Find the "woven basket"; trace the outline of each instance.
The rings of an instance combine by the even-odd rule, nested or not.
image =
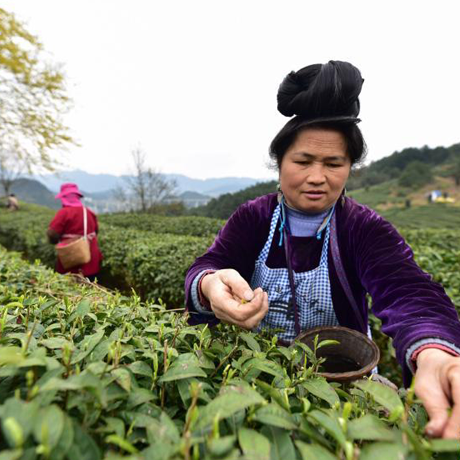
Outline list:
[[[91,261],[91,257],[90,248],[88,239],[86,237],[82,237],[73,240],[69,240],[56,244],[56,250],[57,256],[65,269],[68,269],[83,265]]]
[[[313,350],[314,337],[318,334],[318,343],[324,340],[336,340],[340,343],[337,345],[327,345],[317,350],[316,356],[327,359],[323,365],[324,371],[318,373],[328,380],[332,381],[345,382],[359,379],[369,374],[378,364],[380,357],[380,353],[379,349],[375,343],[365,335],[355,330],[339,326],[332,326],[328,327],[319,327],[307,330],[299,335],[296,340],[304,343]]]

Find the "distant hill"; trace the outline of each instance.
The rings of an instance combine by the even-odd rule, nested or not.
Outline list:
[[[43,183],[47,188],[53,191],[58,191],[62,183],[67,182],[74,182],[78,184],[81,190],[91,194],[100,193],[106,193],[119,186],[125,186],[125,179],[129,176],[118,176],[107,174],[92,174],[78,170],[73,171],[64,171],[58,174],[60,175],[52,174],[37,176],[36,179]],[[194,179],[183,175],[175,174],[163,174],[167,179],[176,181],[177,187],[177,193],[180,194],[187,191],[195,192],[213,197],[216,197],[224,193],[233,193],[262,181],[264,180],[245,177],[232,177],[201,179]]]
[[[236,209],[240,204],[263,195],[277,191],[277,181],[269,181],[257,184],[232,194],[225,194],[213,199],[207,204],[203,206],[195,208],[189,211],[189,214],[223,219],[227,219]]]
[[[42,205],[54,209],[60,209],[60,202],[54,199],[55,194],[49,190],[41,183],[33,179],[21,178],[14,182],[11,188],[11,193],[15,194],[20,202],[24,202]],[[5,195],[3,189],[1,189],[1,195]]]
[[[347,189],[352,190],[371,186],[381,184],[390,180],[400,179],[409,167],[413,167],[415,164],[422,165],[434,175],[438,175],[444,177],[453,177],[453,174],[457,169],[460,176],[460,169],[458,169],[460,164],[460,143],[447,147],[442,147],[430,148],[426,146],[419,148],[407,148],[371,163],[367,166],[359,168],[353,172],[347,184]]]

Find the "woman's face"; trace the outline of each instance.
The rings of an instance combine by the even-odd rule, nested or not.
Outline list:
[[[301,211],[317,213],[327,210],[338,200],[349,176],[351,166],[351,162],[346,150],[346,140],[342,133],[338,131],[311,127],[299,132],[293,143],[286,152],[282,160],[280,168],[280,186],[288,205]]]

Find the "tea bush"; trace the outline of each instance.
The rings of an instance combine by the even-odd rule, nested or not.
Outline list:
[[[116,227],[149,231],[156,233],[165,233],[179,235],[185,235],[203,237],[215,236],[226,221],[223,220],[196,216],[190,216],[168,217],[151,214],[135,213],[119,213],[113,214],[100,215],[99,221]]]
[[[78,284],[69,276],[61,276],[36,263],[32,265],[0,248],[0,387],[1,459],[29,460],[40,459],[88,459],[176,460],[185,459],[224,460],[399,459],[457,458],[460,442],[425,439],[422,434],[426,421],[426,412],[414,399],[412,391],[398,393],[376,382],[364,379],[349,386],[329,383],[314,372],[315,358],[300,344],[288,348],[277,345],[276,338],[245,332],[235,327],[221,325],[212,329],[205,326],[189,326],[183,313],[165,310],[165,305],[142,302],[137,295],[123,296],[86,283]]]
[[[217,229],[222,222],[214,219],[182,217],[177,218],[146,215],[122,214],[110,216],[102,216],[99,241],[104,257],[103,266],[100,276],[104,284],[130,292],[132,287],[144,299],[161,299],[172,308],[183,305],[184,300],[183,283],[186,271],[195,258],[205,252],[206,248],[212,243],[214,236],[211,229]],[[434,280],[441,283],[460,313],[460,278],[458,274],[460,267],[460,230],[421,229],[400,229],[413,249],[417,261],[423,269],[432,275]],[[30,260],[39,259],[48,266],[53,267],[55,262],[54,248],[46,242],[45,231],[55,212],[45,208],[27,205],[17,213],[9,213],[4,210],[0,211],[0,243],[11,249],[21,251]],[[379,365],[379,372],[400,386],[402,385],[399,366],[396,361],[391,341],[380,332],[380,321],[371,315],[370,320],[373,337],[381,351],[381,361]],[[141,228],[167,229],[176,234],[136,229],[135,225]],[[203,225],[204,230],[200,233],[199,228],[190,224],[195,220]],[[190,223],[182,229],[173,222]],[[204,237],[192,236],[197,234],[209,235]],[[159,222],[166,222],[162,227]],[[187,229],[193,234],[186,234]],[[130,219],[134,224],[129,225]]]

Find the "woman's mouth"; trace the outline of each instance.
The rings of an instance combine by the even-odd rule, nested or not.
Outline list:
[[[308,198],[314,200],[318,200],[322,198],[326,193],[326,192],[319,190],[309,190],[305,192],[301,192]]]

